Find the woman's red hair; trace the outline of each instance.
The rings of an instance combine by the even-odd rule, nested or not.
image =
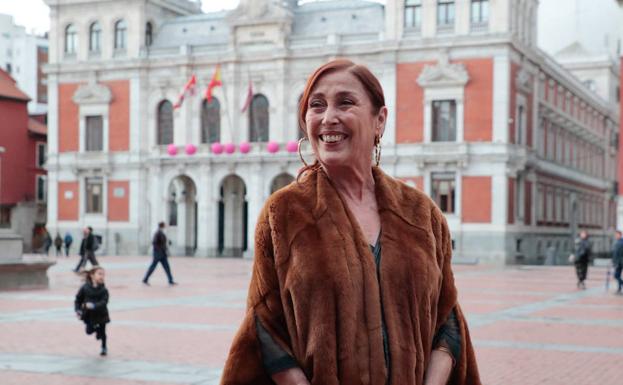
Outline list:
[[[358,64],[346,59],[337,59],[327,63],[316,69],[308,79],[306,85],[299,103],[299,112],[298,119],[299,127],[307,137],[305,118],[308,108],[308,102],[311,95],[312,91],[320,78],[327,74],[335,72],[346,71],[356,77],[362,85],[368,96],[373,107],[372,114],[377,114],[381,108],[385,106],[385,100],[383,90],[379,81],[376,77],[366,66]],[[319,167],[318,160],[314,164],[307,166],[300,170],[299,176],[311,169]]]

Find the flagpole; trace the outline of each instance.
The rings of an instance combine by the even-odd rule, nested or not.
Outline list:
[[[223,78],[223,73],[221,73],[221,86],[223,90],[224,98],[225,103],[227,107],[227,114],[226,112],[230,132],[231,134],[231,141],[234,142],[233,133],[234,132],[233,127],[232,121],[230,113],[230,105],[228,101],[227,91],[225,85],[226,83]],[[236,142],[237,140],[239,138],[236,138]]]

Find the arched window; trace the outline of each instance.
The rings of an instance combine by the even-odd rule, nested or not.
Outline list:
[[[153,41],[153,26],[151,22],[147,22],[146,24],[145,33],[145,46],[148,47],[152,45]]]
[[[65,29],[65,53],[72,55],[76,53],[77,45],[77,29],[73,24],[69,24]]]
[[[121,19],[115,23],[115,29],[114,48],[117,50],[126,50],[126,39],[127,25],[125,20]]]
[[[204,99],[202,106],[201,117],[201,143],[212,143],[220,141],[220,103],[218,99],[213,96],[210,103]]]
[[[163,100],[158,106],[157,113],[157,144],[161,145],[165,145],[173,143],[173,108],[172,103],[167,100]]]
[[[89,31],[89,52],[94,53],[99,53],[101,50],[101,27],[98,21],[91,24]]]
[[[269,103],[267,98],[261,94],[255,94],[253,97],[249,111],[249,142],[267,142],[269,138]]]

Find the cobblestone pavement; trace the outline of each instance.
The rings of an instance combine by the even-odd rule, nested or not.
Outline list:
[[[171,266],[179,286],[169,287],[160,266],[152,276],[150,288],[141,284],[141,279],[150,261],[148,257],[103,257],[99,260],[107,270],[107,283],[110,293],[109,357],[99,357],[98,341],[84,334],[82,323],[75,318],[72,307],[73,297],[80,284],[79,278],[70,271],[76,262],[75,258],[60,258],[50,271],[50,290],[0,292],[0,385],[56,384],[127,385],[217,384],[231,340],[243,315],[251,265],[249,260],[171,258]],[[500,268],[488,266],[454,266],[462,306],[468,318],[484,385],[544,384],[551,385],[596,385],[621,383],[621,365],[623,361],[623,297],[605,291],[606,269],[593,267],[589,271],[588,290],[576,291],[572,267],[530,267]]]

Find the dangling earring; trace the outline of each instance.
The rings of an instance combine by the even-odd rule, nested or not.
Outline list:
[[[375,138],[375,165],[378,167],[380,165],[381,155],[381,147],[380,138],[381,137],[377,136]]]
[[[298,140],[298,153],[301,160],[305,167],[309,167],[308,166],[307,162],[303,158],[301,150],[303,142],[307,140],[307,139],[308,138],[304,137]]]

